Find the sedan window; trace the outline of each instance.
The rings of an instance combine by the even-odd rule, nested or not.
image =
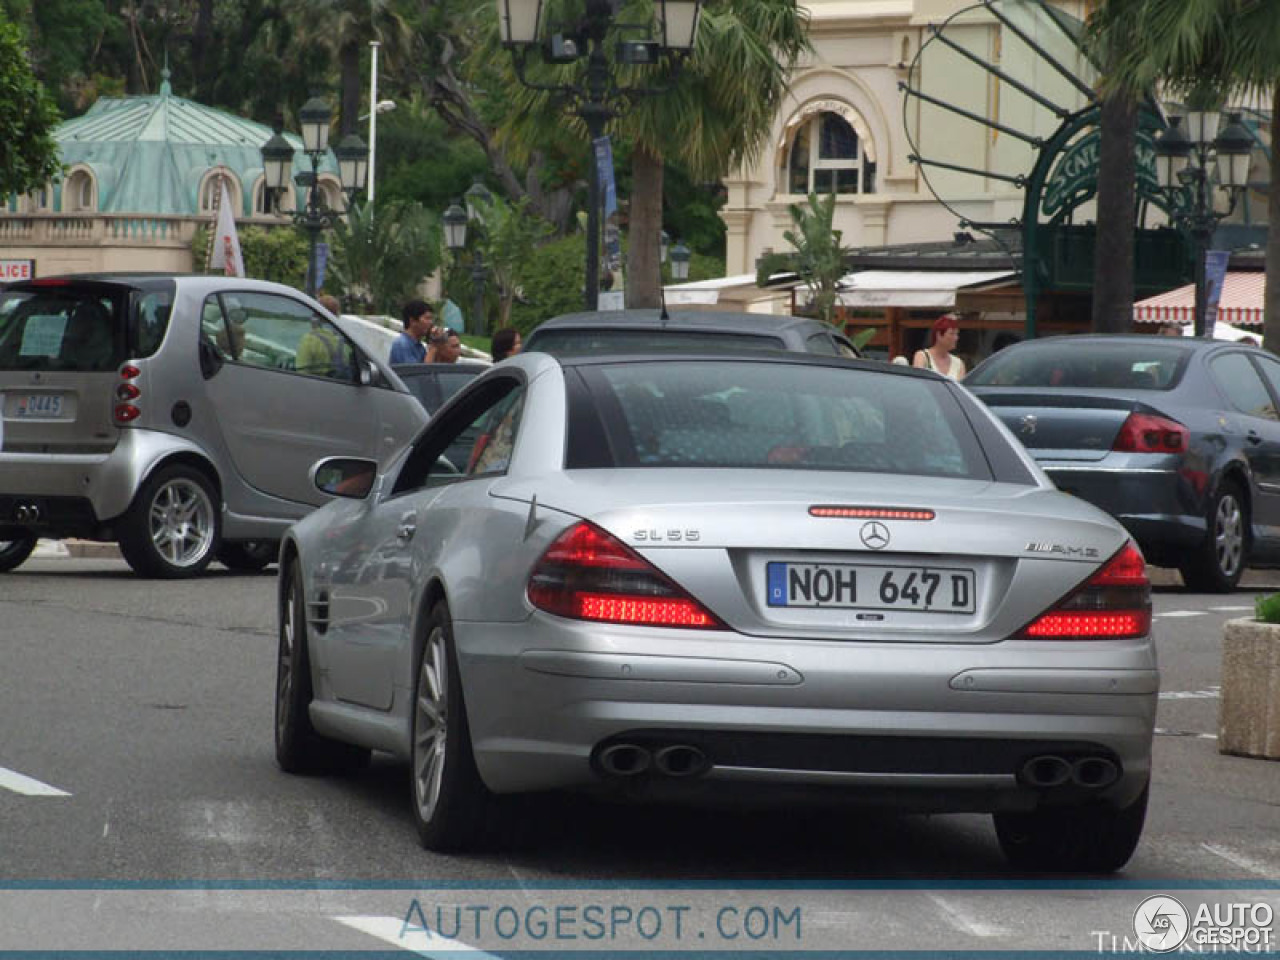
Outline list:
[[[973,371],[965,381],[967,386],[1000,386],[1138,390],[1170,390],[1178,381],[1191,351],[1183,345],[1158,342],[1160,338],[1151,338],[1150,342],[1140,340],[1124,341],[1072,341],[1061,339],[1012,346],[994,355]]]
[[[1214,358],[1210,366],[1212,376],[1216,384],[1236,410],[1256,417],[1273,420],[1280,419],[1270,394],[1264,385],[1249,359],[1244,353],[1232,353]]]

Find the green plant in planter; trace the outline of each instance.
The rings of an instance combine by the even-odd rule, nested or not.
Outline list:
[[[1255,597],[1255,617],[1259,622],[1270,623],[1280,623],[1280,592],[1267,595]]]

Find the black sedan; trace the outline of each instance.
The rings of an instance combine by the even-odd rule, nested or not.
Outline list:
[[[964,384],[990,406],[1060,488],[1111,512],[1134,536],[1151,563],[1179,568],[1188,587],[1213,593],[1233,590],[1246,566],[1280,565],[1280,360],[1262,349],[1220,341],[1141,336],[1092,335],[1048,338],[1015,344],[990,357],[972,372]]]

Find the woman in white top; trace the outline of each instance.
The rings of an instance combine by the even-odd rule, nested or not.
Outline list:
[[[966,373],[964,362],[952,353],[958,342],[959,334],[959,325],[957,315],[948,313],[939,318],[933,326],[930,346],[926,349],[916,351],[912,365],[917,368],[929,369],[956,381],[962,380]]]

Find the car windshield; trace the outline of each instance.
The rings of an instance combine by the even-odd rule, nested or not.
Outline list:
[[[890,372],[803,364],[693,360],[610,364],[581,369],[616,467],[731,467],[875,472],[946,477],[992,479],[990,467],[956,397],[942,381]],[[588,417],[573,418],[567,466],[601,466],[597,451],[586,452],[581,463],[573,462],[578,445],[573,430],[589,431]]]
[[[672,352],[704,352],[713,353],[728,350],[751,350],[778,351],[786,348],[782,338],[765,334],[760,335],[742,332],[677,329],[588,329],[558,328],[535,331],[525,349],[557,355],[591,355]]]
[[[1154,337],[1149,340],[1083,341],[1073,342],[1069,339],[1058,339],[1009,347],[985,361],[965,380],[967,386],[1057,387],[1063,388],[1169,390],[1177,384],[1190,352],[1188,346]]]
[[[167,326],[172,297],[171,291],[148,291],[136,297],[132,330],[125,321],[129,315],[130,290],[99,284],[81,286],[69,284],[31,289],[14,288],[0,296],[0,370],[85,371],[112,371],[129,357],[147,356],[158,347]]]

